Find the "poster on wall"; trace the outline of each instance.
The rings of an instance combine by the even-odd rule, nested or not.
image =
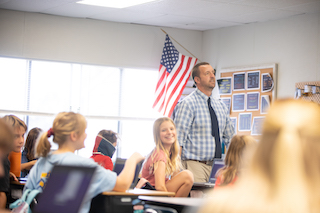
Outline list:
[[[261,135],[262,133],[262,127],[265,117],[263,116],[256,116],[258,117],[254,117],[253,120],[251,132],[251,135]]]
[[[233,89],[234,91],[245,90],[245,79],[246,75],[245,72],[240,72],[242,73],[233,73]]]
[[[223,78],[217,79],[217,81],[219,89],[219,94],[222,95],[230,95],[232,92],[232,78],[230,77],[228,78]]]
[[[247,90],[259,90],[260,88],[260,70],[256,70],[258,71],[253,71],[247,72]]]
[[[245,109],[245,93],[236,93],[238,94],[233,94],[232,97],[232,111],[235,112],[244,111]]]
[[[268,92],[272,90],[273,89],[274,83],[272,78],[270,74],[270,73],[263,73],[261,79],[262,88],[262,92]]]
[[[237,134],[237,117],[230,117],[231,122],[234,128],[234,134]]]
[[[248,92],[247,95],[247,105],[246,109],[250,111],[257,111],[259,110],[259,106],[260,98],[259,99],[260,93],[258,92]]]
[[[269,95],[262,95],[261,98],[261,108],[260,113],[262,114],[266,114],[268,109],[270,106],[270,99]]]
[[[239,117],[238,128],[239,131],[250,131],[251,129],[251,123],[252,117],[252,113],[239,113]]]
[[[223,97],[219,99],[222,101],[225,105],[226,103],[226,105],[228,109],[228,113],[230,113],[231,99],[231,97]]]

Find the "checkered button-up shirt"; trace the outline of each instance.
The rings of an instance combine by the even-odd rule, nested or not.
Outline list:
[[[207,101],[209,97],[196,88],[197,89],[180,102],[176,107],[174,121],[176,126],[179,144],[183,147],[181,159],[184,160],[190,159],[202,161],[207,160],[213,160],[215,153],[215,140],[211,133],[211,119]],[[217,116],[219,127],[220,139],[221,143],[229,144],[230,140],[234,134],[234,129],[232,125],[227,107],[224,103],[217,99],[211,97],[211,104]]]

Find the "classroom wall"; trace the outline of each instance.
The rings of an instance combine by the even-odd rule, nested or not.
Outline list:
[[[277,98],[294,97],[295,87],[295,82],[312,81],[320,81],[320,13],[296,16],[289,18],[261,23],[257,23],[240,26],[217,29],[203,32],[203,48],[202,50],[203,60],[210,62],[218,71],[222,68],[238,67],[265,64],[274,63],[278,64],[277,93]]]
[[[118,23],[86,19],[73,18],[6,10],[0,9],[0,56],[59,61],[110,66],[154,69],[158,69],[165,36],[159,27]],[[221,68],[248,66],[274,63],[278,63],[277,90],[277,98],[294,97],[295,83],[303,81],[320,81],[320,13],[314,13],[279,20],[211,30],[203,32],[170,28],[163,28],[171,36],[202,61],[208,61],[217,69],[218,73]],[[177,49],[183,54],[190,55],[183,48],[173,41]],[[218,95],[216,87],[213,94]]]
[[[0,9],[0,56],[16,57],[20,58],[49,60],[111,66],[154,69],[158,70],[163,47],[165,39],[165,35],[159,27],[140,25],[127,24],[87,19],[74,18],[8,10]],[[198,31],[176,29],[170,28],[163,28],[166,32],[192,53],[198,57],[202,57],[202,32]],[[188,54],[185,50],[173,41],[177,49],[183,54]]]

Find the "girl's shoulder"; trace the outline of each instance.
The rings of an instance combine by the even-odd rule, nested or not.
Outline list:
[[[153,161],[157,161],[161,160],[165,162],[166,162],[167,156],[166,158],[166,153],[162,150],[156,150],[156,149],[152,152],[151,157],[152,160],[153,158]]]

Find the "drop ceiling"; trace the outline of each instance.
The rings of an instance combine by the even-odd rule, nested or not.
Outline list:
[[[4,9],[30,12],[70,17],[83,18],[135,24],[185,29],[202,31],[226,27],[241,25],[258,22],[263,22],[281,19],[304,14],[320,12],[320,0],[161,0],[121,9],[101,7],[80,4],[76,3],[78,0],[0,0],[0,8]]]

